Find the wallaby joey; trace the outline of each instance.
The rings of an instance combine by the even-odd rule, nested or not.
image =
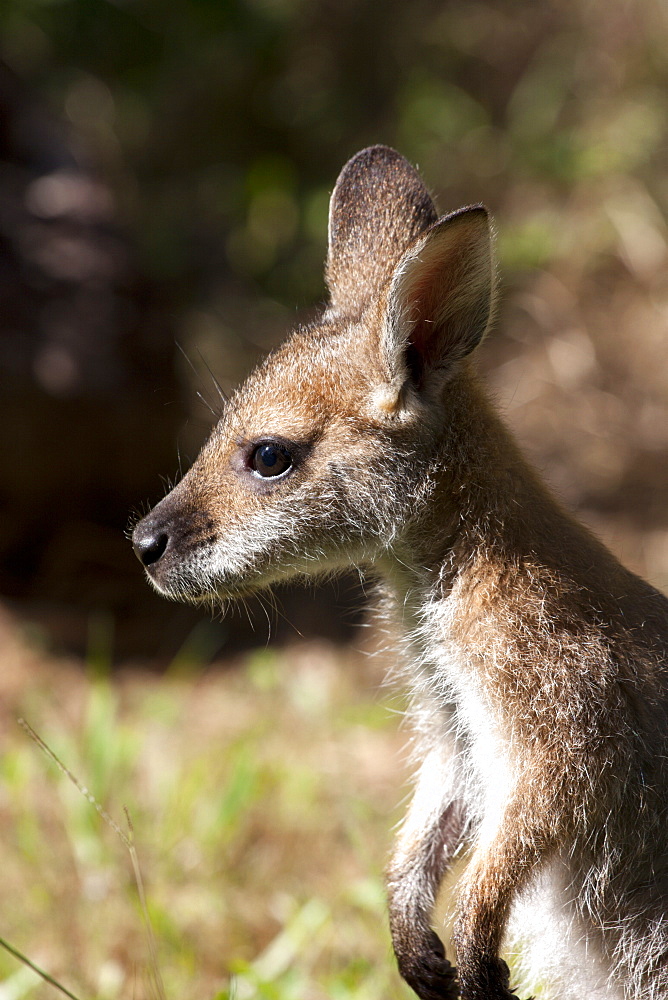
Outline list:
[[[167,597],[194,602],[223,602],[292,577],[360,565],[378,577],[384,606],[402,637],[397,653],[411,686],[421,763],[414,796],[388,872],[391,931],[401,974],[423,1000],[509,1000],[519,988],[558,1000],[658,1000],[668,995],[668,600],[630,572],[564,510],[525,461],[475,378],[470,356],[488,329],[494,290],[494,266],[488,214],[480,204],[440,218],[416,171],[394,150],[378,145],[358,153],[344,166],[331,199],[326,275],[330,301],[319,321],[297,330],[255,370],[231,399],[193,467],[134,530],[134,547],[153,585]],[[436,895],[456,856],[460,862],[451,961],[431,925]],[[512,956],[513,982],[501,954]]]

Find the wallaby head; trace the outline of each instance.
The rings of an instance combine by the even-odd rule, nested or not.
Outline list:
[[[167,596],[198,602],[233,598],[296,574],[310,575],[351,565],[373,566],[403,640],[400,644],[413,693],[422,761],[413,801],[388,870],[391,932],[401,973],[423,1000],[512,1000],[509,971],[500,954],[511,941],[533,965],[527,979],[553,1000],[666,1000],[668,981],[668,601],[625,568],[561,508],[524,460],[475,380],[469,357],[485,334],[492,310],[494,275],[489,219],[480,205],[439,218],[419,176],[399,154],[379,145],[358,154],[344,167],[331,199],[327,272],[330,301],[319,321],[297,330],[255,370],[230,400],[195,464],[166,498],[134,528],[134,547],[154,585]],[[466,849],[470,852],[458,885],[454,940],[456,971],[432,927],[432,913],[443,877]]]
[[[298,330],[257,368],[230,400],[203,451],[179,484],[134,530],[134,545],[152,583],[166,596],[195,601],[237,596],[297,573],[307,574],[380,559],[392,545],[402,545],[431,486],[429,471],[447,425],[448,387],[486,331],[492,303],[493,275],[489,220],[483,206],[463,209],[439,220],[425,185],[407,161],[387,147],[376,146],[359,153],[343,169],[331,198],[327,274],[330,302],[320,321]]]

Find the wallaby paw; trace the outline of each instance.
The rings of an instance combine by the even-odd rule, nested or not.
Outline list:
[[[432,931],[424,946],[419,952],[413,950],[409,955],[397,956],[401,975],[421,1000],[458,1000],[460,994],[456,969],[446,958],[443,945],[437,935]]]
[[[461,1000],[519,1000],[518,995],[510,989],[510,973],[507,963],[501,958],[485,958],[476,962],[474,969],[467,964],[460,966],[461,984]]]
[[[500,958],[496,960],[502,979],[502,988],[504,992],[500,993],[499,998],[503,997],[503,1000],[519,1000],[518,996],[510,987],[510,971],[508,965],[504,960]],[[532,996],[526,999],[529,1000],[536,1000]]]

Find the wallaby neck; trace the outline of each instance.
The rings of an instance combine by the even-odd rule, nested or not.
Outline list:
[[[491,585],[495,575],[501,577],[509,568],[528,563],[579,576],[579,567],[590,561],[593,548],[597,558],[616,566],[616,562],[587,530],[575,522],[538,478],[491,405],[477,379],[467,370],[447,387],[447,408],[433,473],[434,484],[429,499],[395,551],[398,565],[389,570],[390,581],[401,600],[409,590],[438,587],[445,596],[456,578],[484,576]]]

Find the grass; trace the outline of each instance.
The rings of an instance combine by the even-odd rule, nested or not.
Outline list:
[[[150,975],[149,949],[129,851],[104,818],[27,736],[15,720],[23,716],[123,829],[125,808],[130,814],[167,999],[383,1000],[412,996],[400,982],[391,954],[381,874],[405,784],[401,735],[373,662],[322,644],[305,644],[284,652],[261,651],[236,664],[196,673],[175,669],[162,679],[129,668],[110,674],[104,656],[90,654],[87,664],[57,661],[22,643],[12,623],[3,623],[0,634],[7,670],[0,684],[2,727],[0,754],[0,864],[4,873],[0,907],[0,935],[52,975],[81,1000],[152,999],[159,995]],[[0,1000],[57,997],[59,993],[9,954],[0,951]]]

